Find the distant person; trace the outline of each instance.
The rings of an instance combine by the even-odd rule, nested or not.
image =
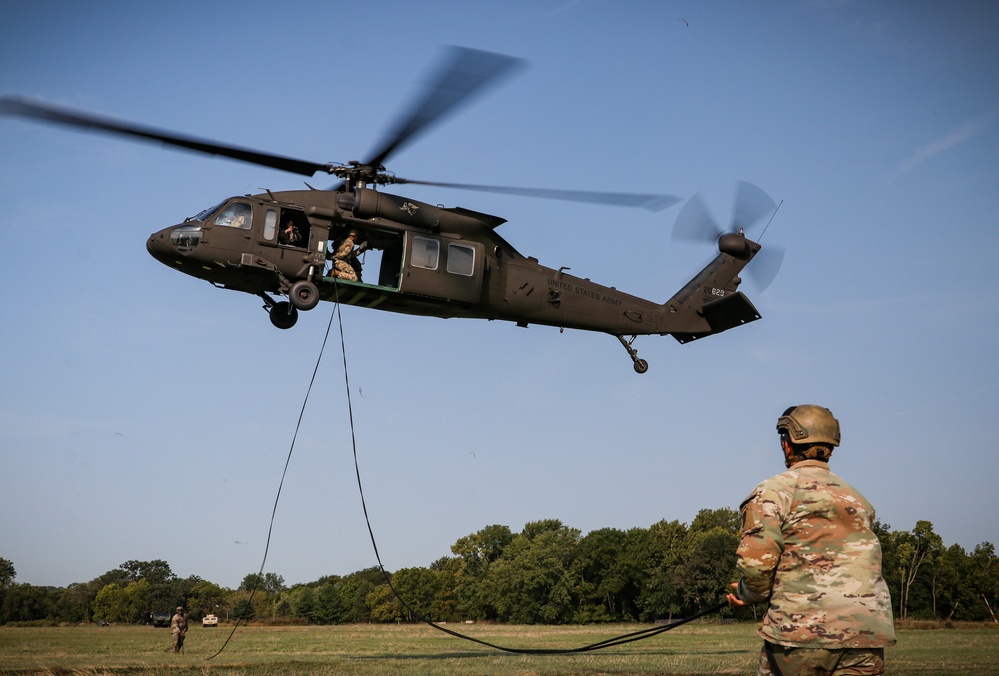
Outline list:
[[[173,653],[180,653],[182,649],[188,627],[186,616],[183,611],[183,606],[178,606],[171,620],[171,632],[173,640]]]
[[[360,234],[352,227],[338,246],[333,259],[333,265],[330,271],[331,276],[355,282],[360,280],[360,263],[356,256],[364,250],[364,245],[356,245]]]
[[[858,491],[830,471],[827,464],[834,448],[840,444],[840,424],[828,409],[810,404],[789,407],[776,422],[787,470],[759,484],[741,506],[741,539],[737,552],[737,568],[741,578],[727,598],[732,607],[764,602],[769,605],[758,632],[764,639],[758,675],[825,674],[875,675],[884,673],[884,648],[896,644],[889,590],[882,576],[882,554],[879,540],[873,530],[875,515],[872,505]]]

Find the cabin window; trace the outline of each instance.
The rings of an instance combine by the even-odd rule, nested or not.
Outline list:
[[[276,233],[277,223],[277,213],[275,209],[267,209],[265,213],[264,229],[263,234],[264,239],[271,241],[274,239]]]
[[[233,202],[224,208],[215,219],[215,223],[222,226],[243,229],[250,229],[252,221],[252,210],[249,204],[241,202]]]
[[[279,244],[303,248],[308,248],[310,240],[310,223],[304,212],[300,209],[282,208],[281,212],[278,239]]]
[[[415,236],[412,241],[413,245],[410,259],[412,266],[432,270],[437,270],[439,262],[439,250],[440,246],[438,241],[430,238]]]
[[[472,276],[474,272],[474,248],[466,245],[452,243],[448,245],[448,255],[446,268],[449,273],[466,276]]]

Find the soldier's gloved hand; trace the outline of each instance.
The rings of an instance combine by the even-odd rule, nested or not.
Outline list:
[[[732,593],[727,593],[726,598],[730,606],[735,607],[741,607],[747,604]],[[729,586],[737,590],[739,585],[737,581]]]

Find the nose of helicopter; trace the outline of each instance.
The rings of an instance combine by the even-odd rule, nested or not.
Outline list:
[[[147,250],[156,260],[169,265],[180,265],[180,261],[194,250],[201,243],[202,228],[200,224],[192,223],[185,223],[168,227],[152,234],[147,241]]]
[[[161,263],[167,263],[167,257],[170,248],[169,239],[169,228],[151,234],[147,241],[146,246],[148,253]]]

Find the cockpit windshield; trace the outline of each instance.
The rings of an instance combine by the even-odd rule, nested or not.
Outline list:
[[[186,220],[206,221],[228,201],[223,199],[223,201],[209,208],[204,210],[193,217]]]

